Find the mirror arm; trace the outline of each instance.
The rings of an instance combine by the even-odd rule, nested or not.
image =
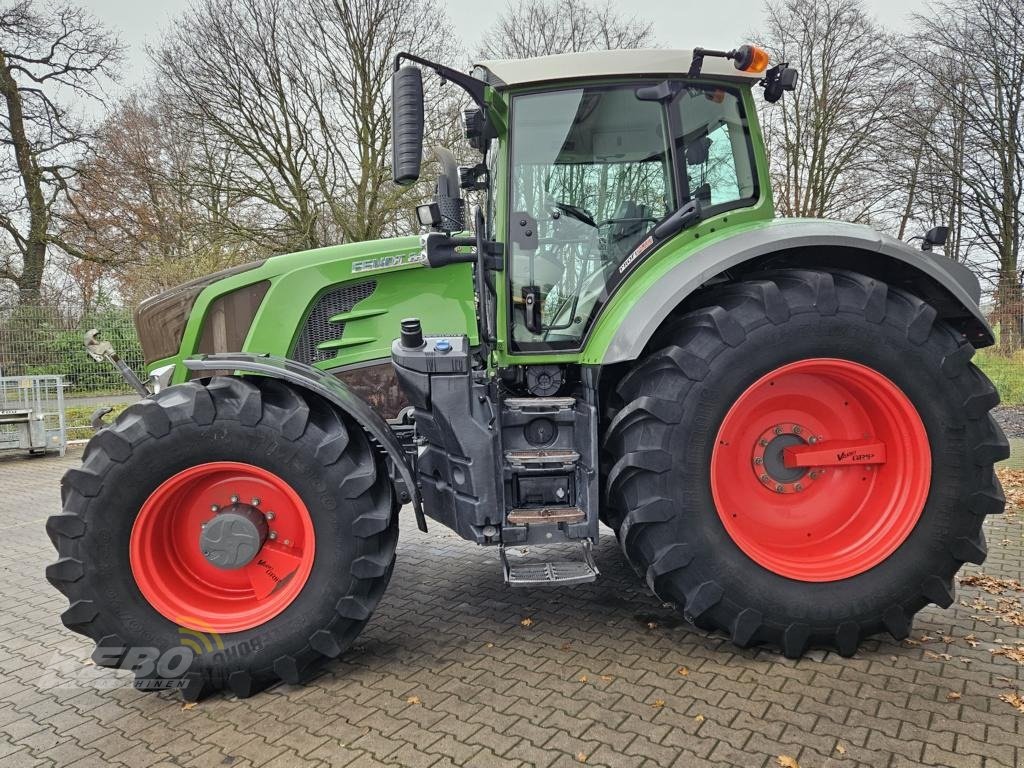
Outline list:
[[[439,64],[407,52],[400,52],[394,58],[394,69],[398,70],[403,60],[414,62],[431,69],[444,80],[452,82],[465,90],[477,105],[483,110],[487,108],[485,95],[487,86],[484,82],[464,73],[441,64]]]

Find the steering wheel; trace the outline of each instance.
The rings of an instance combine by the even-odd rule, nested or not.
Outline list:
[[[593,217],[589,212],[582,208],[574,205],[562,202],[555,202],[554,207],[568,215],[592,227],[597,228],[598,226]]]

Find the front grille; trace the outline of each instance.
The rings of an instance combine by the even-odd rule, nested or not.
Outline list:
[[[299,335],[289,355],[290,358],[309,365],[336,357],[337,351],[333,349],[318,349],[318,344],[341,339],[344,334],[345,322],[329,322],[332,316],[350,311],[359,302],[367,298],[375,291],[376,281],[369,281],[361,283],[347,284],[328,291],[319,298],[308,313]]]

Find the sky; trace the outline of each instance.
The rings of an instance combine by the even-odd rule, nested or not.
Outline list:
[[[661,46],[669,48],[687,48],[698,46],[728,49],[744,41],[744,36],[755,29],[761,18],[762,3],[749,0],[715,0],[696,3],[691,0],[636,0],[628,5],[637,15],[655,21],[655,32]],[[117,32],[127,47],[122,86],[128,88],[145,81],[149,67],[145,47],[157,45],[174,17],[188,7],[192,0],[78,0],[100,21]],[[470,53],[474,48],[473,41],[478,38],[505,6],[507,0],[440,0],[446,6],[449,22]],[[924,12],[927,0],[867,0],[867,5],[885,27],[895,30],[908,28],[911,14]]]

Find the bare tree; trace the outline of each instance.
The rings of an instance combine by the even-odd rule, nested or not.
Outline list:
[[[767,19],[761,41],[778,61],[787,61],[801,71],[797,90],[767,112],[765,124],[778,211],[787,216],[831,217],[865,222],[885,210],[891,189],[882,170],[887,153],[886,140],[893,129],[894,105],[908,99],[908,80],[892,55],[897,43],[867,13],[861,0],[778,0],[766,4]]]
[[[66,216],[65,238],[79,249],[110,266],[103,275],[116,277],[122,297],[130,303],[182,281],[262,255],[262,250],[239,237],[226,221],[245,221],[244,201],[234,197],[228,188],[238,155],[225,154],[203,142],[206,136],[174,117],[174,113],[153,88],[145,95],[133,94],[116,105],[98,128],[94,154],[81,168],[79,182],[71,198],[72,208]],[[76,269],[71,274],[85,278],[95,273]]]
[[[499,18],[484,34],[479,51],[481,57],[494,59],[507,58],[520,58],[601,49],[628,49],[655,45],[653,23],[620,13],[609,0],[602,4],[591,3],[586,0],[527,0],[523,3],[509,4]]]
[[[20,303],[38,303],[49,249],[54,248],[81,259],[90,257],[71,244],[62,235],[58,213],[74,183],[80,158],[89,150],[93,137],[79,115],[63,100],[72,98],[101,99],[103,82],[113,76],[122,50],[118,40],[82,10],[67,4],[39,7],[30,0],[23,0],[0,11],[0,96],[3,106],[0,128],[0,228],[6,241],[1,250],[8,255],[0,263],[0,277],[16,284]]]
[[[958,205],[951,215],[965,236],[962,248],[985,255],[994,268],[995,319],[1000,331],[1000,346],[1005,352],[1019,349],[1024,343],[1021,326],[1024,309],[1022,293],[1021,250],[1024,239],[1024,37],[1024,4],[1019,0],[973,0],[967,4],[937,3],[928,15],[917,18],[919,47],[918,59],[928,63],[916,69],[923,82],[938,95],[943,105],[942,118],[927,135],[937,167],[935,187],[945,184],[956,190],[952,197]]]
[[[178,119],[204,135],[207,145],[239,157],[227,178],[227,193],[248,203],[235,209],[246,214],[241,220],[230,212],[224,223],[240,238],[272,250],[297,250],[341,241],[374,238],[393,232],[412,193],[394,188],[389,181],[388,79],[394,55],[408,49],[429,57],[454,52],[444,37],[443,13],[433,0],[312,0],[300,4],[277,0],[203,0],[177,22],[167,42],[155,55],[169,103],[175,104]]]

